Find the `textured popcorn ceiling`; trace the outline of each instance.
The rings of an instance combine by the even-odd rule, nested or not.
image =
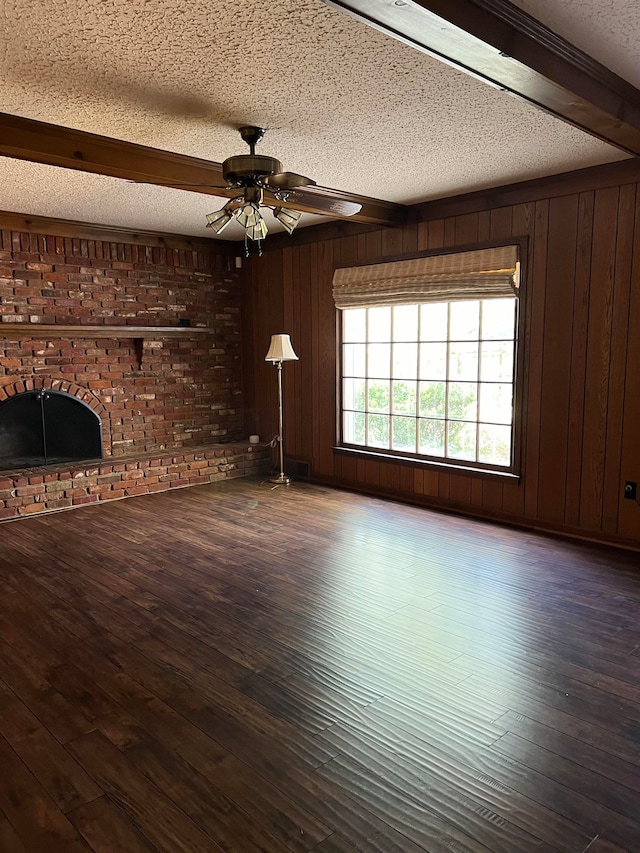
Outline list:
[[[615,160],[624,156],[616,149],[381,34],[317,0],[224,3],[191,0],[0,0],[4,23],[0,31],[0,110],[7,112],[217,161],[247,151],[235,129],[242,124],[260,124],[269,130],[258,151],[280,158],[285,169],[309,175],[322,185],[407,203]],[[223,205],[224,200],[0,158],[0,209],[139,228],[202,234],[203,214]]]
[[[640,63],[638,57],[638,46],[640,42],[640,0],[560,0],[510,0],[516,5],[629,82],[640,88]]]

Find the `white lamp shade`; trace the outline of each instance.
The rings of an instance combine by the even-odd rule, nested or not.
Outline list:
[[[286,334],[276,334],[271,336],[271,341],[269,349],[265,357],[265,361],[275,362],[280,361],[298,360],[298,356],[294,352],[290,339],[290,335]]]

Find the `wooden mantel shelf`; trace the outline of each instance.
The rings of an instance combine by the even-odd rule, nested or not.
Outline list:
[[[167,337],[188,337],[203,334],[211,334],[212,330],[206,327],[159,326],[107,325],[75,325],[28,323],[5,323],[0,325],[0,338],[36,339],[53,336],[63,338],[126,338],[137,339]]]

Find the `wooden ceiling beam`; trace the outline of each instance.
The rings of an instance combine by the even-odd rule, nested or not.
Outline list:
[[[520,98],[631,154],[640,155],[640,91],[506,0],[417,0],[410,2],[383,0],[323,0],[329,5],[345,11],[378,30],[483,81]]]
[[[123,179],[139,183],[152,184],[228,198],[238,196],[238,190],[225,185],[221,164],[201,159],[8,114],[0,112],[0,155],[28,161]],[[362,204],[360,212],[347,218],[352,221],[386,225],[397,225],[405,220],[408,208],[399,204],[322,187],[309,187],[295,191],[283,206],[306,212],[317,213],[319,208],[328,215],[341,218],[340,202],[347,201]]]

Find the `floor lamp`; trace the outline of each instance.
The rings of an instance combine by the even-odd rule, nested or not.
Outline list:
[[[270,478],[270,482],[277,484],[290,484],[290,478],[285,475],[283,468],[283,406],[282,383],[282,366],[284,361],[299,360],[294,351],[288,334],[276,334],[271,337],[270,347],[265,357],[265,361],[274,363],[278,372],[278,409],[279,413],[278,430],[279,460],[279,473]]]

